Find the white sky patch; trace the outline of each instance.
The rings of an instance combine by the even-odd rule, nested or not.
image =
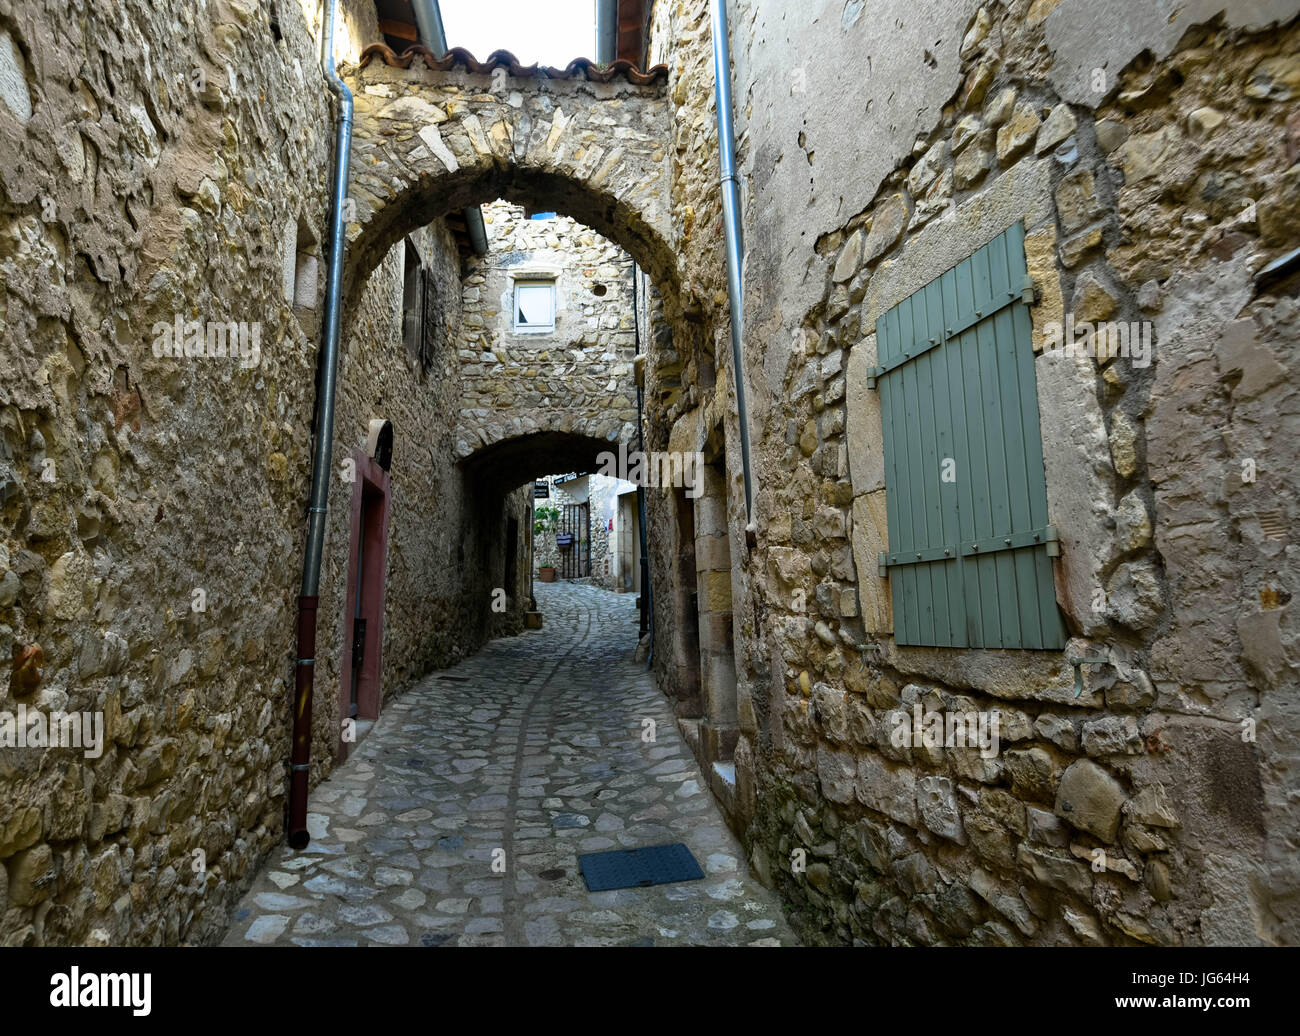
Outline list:
[[[448,46],[468,48],[480,62],[497,49],[509,50],[525,65],[536,63],[562,68],[577,57],[595,58],[595,0],[441,0],[440,7]]]

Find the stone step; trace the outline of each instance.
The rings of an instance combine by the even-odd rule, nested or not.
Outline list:
[[[679,717],[677,721],[681,734],[689,747],[694,757],[698,760],[700,755],[700,727],[702,720],[698,718]]]
[[[709,769],[708,774],[710,788],[729,818],[734,813],[736,798],[736,775],[734,762],[725,762],[719,761],[713,763]]]

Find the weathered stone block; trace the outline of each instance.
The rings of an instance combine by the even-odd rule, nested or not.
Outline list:
[[[1028,805],[1026,809],[1028,824],[1028,837],[1031,842],[1063,848],[1068,842],[1068,833],[1064,825],[1055,815],[1047,810]]]
[[[1083,724],[1082,739],[1084,750],[1091,756],[1103,756],[1117,754],[1135,754],[1142,749],[1136,720],[1131,716],[1107,716]]]
[[[992,131],[988,130],[956,156],[953,168],[953,185],[958,190],[969,190],[981,182],[993,165]]]
[[[854,346],[849,355],[846,374],[847,384],[847,444],[850,474],[855,496],[884,488],[884,456],[882,420],[878,390],[867,387],[868,372],[877,364],[877,343],[874,332]]]
[[[855,498],[853,508],[853,555],[858,573],[858,594],[861,605],[864,630],[869,633],[892,633],[892,604],[888,581],[878,576],[878,554],[888,550],[888,529],[884,489]]]
[[[1076,322],[1096,323],[1107,320],[1117,312],[1118,304],[1115,291],[1095,274],[1089,271],[1080,275],[1076,281],[1072,307]]]
[[[1113,842],[1118,829],[1121,809],[1126,799],[1123,787],[1106,770],[1089,760],[1077,760],[1068,767],[1062,777],[1057,793],[1055,812],[1075,827],[1093,834],[1104,842]]]
[[[918,780],[916,786],[918,811],[925,826],[938,835],[961,844],[967,843],[957,802],[955,785],[949,777],[927,776]]]
[[[1055,852],[1021,843],[1017,853],[1018,864],[1038,882],[1059,891],[1072,893],[1086,900],[1091,899],[1092,881],[1088,867],[1073,859]]]
[[[1027,834],[1026,806],[1008,790],[1000,788],[988,788],[980,791],[979,802],[981,809],[1017,835],[1022,838]]]
[[[1091,251],[1103,245],[1103,229],[1099,226],[1094,226],[1070,237],[1062,243],[1060,251],[1062,264],[1068,268],[1074,268]]]
[[[832,742],[842,743],[848,740],[848,721],[846,707],[846,697],[843,689],[819,682],[813,687],[813,699],[815,716],[825,737]]]
[[[1135,821],[1151,826],[1167,828],[1177,828],[1181,824],[1174,809],[1169,801],[1163,785],[1155,784],[1144,788],[1125,804],[1125,813]]]
[[[1062,103],[1054,107],[1038,131],[1035,148],[1037,154],[1042,155],[1051,150],[1071,136],[1076,130],[1077,122],[1068,104]]]
[[[1157,174],[1172,162],[1173,156],[1183,139],[1177,127],[1172,125],[1150,132],[1131,136],[1113,152],[1113,161],[1118,163],[1123,171],[1126,186],[1130,187]]]
[[[1085,167],[1073,171],[1062,179],[1056,188],[1056,206],[1062,227],[1068,235],[1082,229],[1101,215],[1102,206],[1096,192],[1096,180],[1092,169]]]
[[[701,612],[728,613],[732,610],[732,583],[730,571],[711,571],[698,574],[699,604]]]
[[[7,862],[9,885],[9,897],[16,905],[33,906],[49,898],[54,893],[57,880],[57,865],[50,846],[45,843],[14,854]]]
[[[916,791],[916,778],[913,772],[907,769],[893,766],[874,753],[865,753],[858,758],[856,793],[857,801],[900,822],[913,827],[917,826]]]
[[[1067,752],[1075,752],[1079,746],[1074,722],[1070,717],[1052,713],[1042,713],[1035,722],[1035,733]]]
[[[1039,116],[1032,105],[1023,102],[1016,105],[1008,121],[997,130],[997,157],[999,164],[1006,166],[1025,153],[1037,137],[1040,126]]]
[[[1034,746],[1026,749],[1013,749],[1004,753],[1006,769],[1011,778],[1013,790],[1020,797],[1050,802],[1056,769],[1051,755],[1041,747]]]
[[[847,803],[854,801],[857,766],[852,752],[846,749],[838,750],[824,744],[819,744],[816,751],[817,771],[823,794],[830,802]]]
[[[914,165],[907,179],[908,190],[915,199],[925,194],[940,176],[948,163],[949,155],[949,146],[947,140],[939,140],[931,146]]]
[[[1061,557],[1054,564],[1058,602],[1069,618],[1071,626],[1087,635],[1103,626],[1092,605],[1104,570],[1111,560],[1114,539],[1107,523],[1111,520],[1110,453],[1108,440],[1095,387],[1095,366],[1089,356],[1069,355],[1063,350],[1048,350],[1037,358],[1038,401],[1049,512],[1053,517],[1061,540]]]
[[[1106,586],[1106,617],[1130,629],[1139,630],[1149,628],[1165,608],[1158,574],[1154,565],[1148,561],[1137,561],[1124,564],[1112,575]]]
[[[974,851],[983,859],[1001,868],[1009,869],[1015,865],[1015,843],[1006,828],[986,813],[975,813],[966,818],[964,828]]]
[[[861,266],[863,253],[864,236],[862,231],[858,230],[851,235],[842,250],[837,261],[832,273],[832,279],[839,284],[851,280]]]
[[[906,197],[901,193],[895,193],[878,204],[872,216],[871,225],[863,250],[863,262],[869,265],[877,260],[896,243],[903,233],[910,218],[910,208]]]
[[[1000,127],[1010,118],[1014,110],[1017,93],[1013,87],[1005,87],[993,97],[985,108],[984,115],[985,122],[992,127]]]
[[[39,808],[33,806],[14,809],[0,825],[0,861],[39,842],[42,832],[42,814]]]

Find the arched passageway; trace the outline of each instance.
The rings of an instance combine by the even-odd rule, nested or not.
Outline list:
[[[630,260],[617,269],[642,285],[633,292],[635,351],[676,365],[674,341],[686,355],[698,334],[680,297],[676,242],[669,216],[669,110],[662,73],[642,75],[572,66],[563,78],[519,68],[498,55],[481,65],[458,53],[440,63],[375,47],[345,76],[357,99],[348,218],[345,313],[357,312],[372,274],[405,238],[461,209],[498,200],[571,217],[623,249]],[[565,407],[562,388],[552,384],[548,404],[526,409],[462,398],[457,421],[436,430],[440,450],[454,460],[454,472],[434,483],[446,504],[436,515],[447,527],[428,534],[453,537],[445,557],[461,588],[458,612],[469,643],[486,643],[482,653],[456,665],[473,667],[475,681],[501,661],[532,657],[546,670],[540,685],[516,700],[495,684],[507,713],[523,711],[518,737],[536,736],[533,711],[568,712],[585,708],[572,694],[589,692],[594,701],[612,672],[653,690],[653,678],[631,660],[638,629],[632,595],[584,602],[588,587],[573,587],[575,601],[533,584],[533,481],[544,475],[600,471],[607,456],[656,449],[634,402],[638,395],[632,364],[619,365],[602,406]],[[724,457],[701,439],[679,447],[699,454],[690,485],[651,484],[658,505],[645,511],[660,546],[650,584],[669,585],[680,567],[699,587],[656,603],[655,614],[671,617],[657,628],[656,646],[677,661],[677,681],[656,691],[665,752],[652,757],[660,769],[690,750],[709,767],[704,778],[686,781],[678,794],[682,800],[735,784],[725,773],[736,735]],[[546,616],[545,649],[523,628],[535,591]],[[570,700],[545,703],[567,667],[578,666],[592,680],[564,681]],[[436,675],[416,684],[435,692],[420,701],[443,702],[446,681]],[[615,740],[623,735],[595,724],[574,736]],[[497,355],[464,383],[490,381]],[[527,804],[506,805],[506,825],[517,824]],[[461,341],[461,363],[475,364],[474,350]],[[506,931],[507,941],[532,940],[529,932]],[[596,813],[591,822],[616,823]],[[454,388],[443,403],[455,407]],[[657,402],[645,401],[646,419]],[[630,719],[616,712],[615,726]]]
[[[551,389],[544,406],[527,405],[481,389],[501,364],[500,351],[483,347],[481,365],[473,355],[479,344],[453,334],[443,349],[459,349],[461,387],[438,383],[438,374],[458,366],[454,354],[423,373],[442,408],[456,408],[453,424],[428,429],[437,470],[429,481],[441,500],[429,535],[453,537],[446,555],[461,597],[473,603],[459,609],[470,643],[519,628],[527,601],[528,573],[508,560],[526,555],[532,500],[520,487],[543,474],[593,471],[603,451],[635,446],[637,430],[636,388],[631,374],[634,354],[673,337],[667,329],[679,313],[676,245],[669,215],[670,167],[665,145],[671,138],[666,68],[643,74],[619,64],[604,70],[580,61],[561,71],[520,67],[508,54],[495,54],[482,64],[461,50],[437,60],[417,46],[399,57],[383,45],[373,45],[343,75],[355,98],[344,280],[344,320],[359,346],[366,346],[365,330],[357,320],[372,276],[404,240],[451,214],[498,199],[571,217],[622,249],[630,260],[616,276],[641,277],[653,287],[659,331],[640,325],[635,349],[620,343],[598,391],[588,391],[578,406],[555,364],[542,370]],[[489,610],[488,601],[503,589],[510,606],[502,616]],[[458,474],[438,467],[449,453]],[[573,382],[591,372],[575,368]],[[408,426],[408,438],[425,430]]]
[[[481,62],[459,49],[438,60],[418,46],[399,56],[377,44],[343,74],[355,97],[345,294],[350,312],[376,266],[404,236],[449,214],[500,198],[534,211],[554,211],[572,218],[622,248],[651,286],[658,327],[649,327],[651,307],[641,295],[645,316],[634,322],[637,352],[652,353],[657,342],[669,352],[676,332],[689,336],[680,305],[676,234],[669,213],[671,106],[666,94],[667,70],[659,67],[643,74],[620,62],[604,70],[580,60],[561,71],[523,67],[502,51]],[[564,384],[554,384],[546,406],[527,409],[492,399],[489,406],[465,402],[449,440],[473,502],[467,509],[480,530],[500,524],[494,514],[517,487],[547,473],[593,471],[603,451],[637,448],[636,385],[621,353],[602,395],[578,409],[568,404]],[[488,353],[488,379],[498,358]]]
[[[644,75],[616,67],[602,72],[585,62],[576,62],[559,78],[552,71],[521,67],[502,51],[481,64],[459,49],[440,60],[415,47],[398,58],[384,45],[367,48],[358,67],[344,71],[356,105],[352,152],[353,181],[350,192],[348,278],[354,290],[393,245],[411,230],[464,207],[501,197],[535,208],[563,211],[623,247],[669,296],[678,282],[675,233],[670,222],[668,141],[672,137],[665,68]]]
[[[544,475],[561,472],[591,472],[601,466],[603,453],[617,453],[620,443],[618,435],[601,436],[543,428],[532,432],[500,440],[478,450],[465,460],[463,465],[468,477],[481,484],[502,491],[513,489]],[[626,447],[628,440],[624,439],[621,444]]]

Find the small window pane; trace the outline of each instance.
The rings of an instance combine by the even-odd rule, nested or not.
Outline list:
[[[551,327],[554,322],[554,286],[550,284],[521,284],[516,285],[515,297],[516,311],[516,324],[520,327]]]

